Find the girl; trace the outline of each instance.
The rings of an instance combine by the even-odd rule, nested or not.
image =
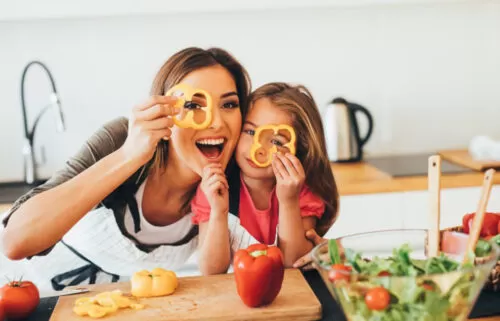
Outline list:
[[[23,276],[34,281],[41,290],[60,290],[67,285],[116,281],[122,277],[126,279],[138,270],[159,267],[174,270],[180,269],[198,246],[198,227],[191,223],[190,202],[200,181],[203,167],[214,161],[219,162],[221,170],[225,168],[232,156],[238,140],[250,87],[249,77],[241,64],[226,51],[216,48],[205,50],[198,48],[187,48],[173,55],[160,69],[154,80],[149,100],[134,108],[129,119],[121,118],[109,122],[87,141],[76,156],[67,162],[66,166],[45,183],[20,198],[4,218],[3,251],[12,261],[28,258],[29,272]],[[173,126],[172,115],[179,113],[176,98],[165,96],[166,92],[176,84],[185,84],[208,92],[213,102],[211,127],[200,130]],[[187,102],[180,110],[196,108],[196,102]]]
[[[206,166],[203,172],[202,181],[192,202],[193,222],[198,223],[200,227],[200,254],[199,261],[201,272],[207,274],[226,272],[229,266],[232,252],[256,242],[268,244],[278,244],[284,255],[284,263],[289,268],[299,257],[312,250],[312,245],[305,237],[305,231],[314,228],[320,235],[324,235],[336,218],[338,203],[338,193],[327,155],[322,124],[318,109],[309,91],[303,86],[293,86],[283,83],[271,83],[258,88],[249,98],[249,112],[245,120],[236,151],[236,159],[241,175],[232,174],[228,182],[220,164],[213,163]],[[260,126],[270,125],[289,125],[295,130],[297,140],[294,144],[291,134],[285,130],[269,136],[262,135],[262,148],[257,149],[255,160],[262,163],[267,157],[269,143],[276,145],[279,152],[274,155],[270,166],[258,167],[252,159],[251,153],[254,133]],[[291,147],[284,147],[293,143],[297,154],[292,156]]]

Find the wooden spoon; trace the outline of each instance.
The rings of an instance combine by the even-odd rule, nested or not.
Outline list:
[[[428,185],[430,209],[429,227],[428,234],[427,249],[428,257],[434,257],[439,255],[440,250],[440,212],[441,170],[441,157],[438,155],[434,155],[428,158]]]
[[[474,216],[473,222],[469,234],[466,251],[463,260],[463,264],[468,263],[469,257],[468,253],[474,253],[477,242],[479,238],[480,232],[483,222],[485,213],[489,199],[493,181],[493,177],[495,173],[495,169],[490,169],[485,172],[484,177],[480,200],[479,203],[478,208]]]

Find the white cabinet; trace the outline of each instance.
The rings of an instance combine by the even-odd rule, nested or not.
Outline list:
[[[340,213],[338,219],[326,235],[327,239],[351,234],[376,230],[405,228],[410,229],[426,229],[429,225],[429,217],[430,213],[428,192],[424,191],[368,194],[347,196],[340,197]],[[469,212],[476,212],[481,191],[481,187],[469,187],[465,188],[457,188],[441,189],[441,228],[461,225],[463,215]],[[487,211],[500,212],[500,185],[492,188],[488,205]]]
[[[441,192],[441,201],[440,224],[441,228],[461,225],[463,215],[469,212],[476,212],[482,187],[469,187],[467,188],[459,188],[443,189]],[[404,216],[404,228],[427,228],[429,225],[429,196],[427,191],[416,191],[414,192],[406,192],[404,196],[402,213]],[[489,201],[487,211],[496,211],[500,212],[500,186],[494,186],[491,192]]]
[[[213,12],[236,12],[260,10],[314,8],[325,8],[334,7],[380,5],[394,4],[398,5],[417,4],[455,3],[464,2],[464,0],[271,0],[234,1],[230,0],[191,0],[183,1],[161,0],[87,0],[83,1],[49,0],[40,1],[36,0],[18,0],[14,1],[0,0],[0,21],[36,19],[72,18],[141,15],[150,14],[208,13]],[[465,0],[472,3],[476,0]]]
[[[370,194],[347,196],[340,197],[340,209],[338,219],[327,233],[325,237],[332,238],[356,233],[386,229],[398,229],[403,228],[403,215],[401,215],[401,209],[403,205],[404,196],[403,193],[381,193],[377,194]]]

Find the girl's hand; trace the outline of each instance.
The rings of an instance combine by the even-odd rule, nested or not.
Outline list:
[[[133,108],[132,113],[129,119],[128,136],[122,148],[128,160],[138,161],[144,164],[152,158],[156,149],[158,142],[162,139],[168,139],[171,134],[171,128],[173,125],[172,115],[179,113],[179,109],[174,107],[178,98],[165,96],[153,96],[145,103],[137,106]]]
[[[229,194],[228,190],[229,188],[227,180],[223,169],[221,164],[210,164],[205,166],[203,170],[201,185],[201,188],[205,195],[211,207],[211,212],[223,214],[227,214],[229,209]]]
[[[288,152],[286,155],[279,153],[273,155],[272,168],[277,180],[276,192],[279,202],[298,201],[299,195],[305,181],[305,173],[302,165],[298,158]]]
[[[309,270],[313,268],[312,264],[311,252],[310,252],[305,255],[297,260],[293,265],[294,268],[300,268],[304,270]],[[314,229],[310,229],[306,231],[306,237],[311,243],[312,241],[313,246],[316,246],[326,241],[327,240],[323,238],[318,235]]]

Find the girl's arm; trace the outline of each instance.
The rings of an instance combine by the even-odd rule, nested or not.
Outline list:
[[[305,236],[306,231],[316,226],[316,220],[315,213],[302,213],[301,198],[305,180],[305,172],[298,158],[293,155],[289,154],[284,155],[277,153],[272,163],[277,182],[276,191],[279,203],[279,219],[278,238],[279,246],[284,256],[284,262],[286,267],[292,267],[295,261],[310,251],[314,247]],[[317,209],[317,212],[322,213],[324,209]],[[319,205],[324,206],[321,201]]]
[[[279,203],[279,219],[278,240],[278,244],[284,256],[284,261],[285,267],[292,267],[297,260],[312,250],[313,245],[305,236],[305,231],[315,228],[316,224],[316,217],[302,217],[298,199],[295,201]]]
[[[152,157],[159,139],[170,136],[171,116],[175,111],[169,106],[177,100],[171,97],[154,96],[145,104],[135,107],[127,127],[124,118],[110,123],[91,137],[76,156],[68,161],[64,170],[58,172],[43,186],[36,188],[17,202],[4,220],[5,229],[2,234],[4,254],[9,258],[15,260],[35,255],[47,250],[55,244],[89,211],[105,198]]]
[[[209,207],[210,214],[207,222],[199,222],[199,266],[201,274],[206,275],[226,273],[230,264],[230,245],[228,221],[229,199],[228,183],[225,177],[224,172],[220,164],[210,164],[204,167],[202,181],[200,185],[201,190],[198,191],[192,207],[194,211],[199,210],[202,206],[206,212]]]

